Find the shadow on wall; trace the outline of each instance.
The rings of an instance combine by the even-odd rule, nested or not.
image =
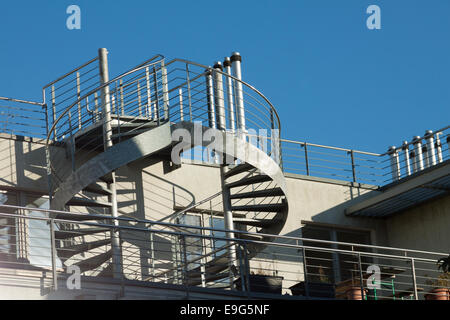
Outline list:
[[[45,145],[41,143],[34,142],[29,138],[25,138],[21,136],[9,136],[0,138],[0,183],[7,186],[15,186],[38,190],[47,191]]]

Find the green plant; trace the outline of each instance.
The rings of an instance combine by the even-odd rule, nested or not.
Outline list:
[[[449,272],[450,272],[450,254],[448,257],[442,258],[441,258],[437,261],[438,267],[439,270],[443,270],[441,271],[445,274]]]

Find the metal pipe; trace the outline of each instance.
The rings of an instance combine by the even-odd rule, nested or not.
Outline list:
[[[54,221],[52,218],[50,221],[50,228],[51,252],[52,268],[52,272],[53,290],[57,291],[58,287],[57,277],[56,264],[56,258],[57,254],[56,251],[55,234]]]
[[[437,133],[436,135],[435,146],[437,155],[437,159],[438,163],[442,163],[443,162],[442,145],[442,144],[439,138],[440,133]]]
[[[150,77],[149,68],[150,67],[147,67],[145,68],[146,80],[146,88],[147,98],[146,117],[149,119],[151,119],[152,115],[151,105],[152,107],[151,98]]]
[[[214,102],[213,83],[210,69],[209,69],[205,71],[206,73],[205,75],[207,95],[208,113],[209,127],[212,128],[217,129],[216,122],[215,107]]]
[[[214,98],[216,114],[217,122],[217,127],[219,130],[226,131],[226,126],[225,103],[224,96],[223,81],[222,74],[218,72],[213,71],[214,79]],[[216,62],[213,69],[222,71],[223,68],[220,62]]]
[[[242,82],[238,81],[234,81],[235,87],[236,104],[238,121],[238,128],[240,131],[241,138],[245,138],[246,123],[245,118],[245,113],[243,93],[243,89]],[[239,52],[233,52],[230,59],[232,64],[233,76],[237,78],[238,80],[242,80],[242,76],[241,67],[242,58]]]
[[[429,161],[429,165],[432,166],[436,165],[435,145],[434,142],[434,135],[432,130],[426,130],[424,138],[426,139],[427,151],[427,157]]]
[[[162,84],[163,94],[163,98],[164,106],[163,104],[164,112],[164,119],[165,121],[169,120],[169,93],[168,86],[167,69],[165,66],[164,61],[161,61],[161,70]]]
[[[180,121],[184,121],[183,106],[183,92],[182,88],[179,88],[179,98],[180,114]]]
[[[395,146],[391,146],[388,150],[388,154],[390,155],[391,169],[392,179],[395,181],[399,180],[401,176],[400,165],[399,159],[399,155]]]
[[[413,282],[413,287],[415,300],[418,300],[417,281],[416,280],[415,263],[415,259],[413,258],[411,258],[411,267]]]
[[[234,109],[233,92],[233,83],[232,78],[228,76],[227,78],[226,76],[227,97],[228,107],[228,125],[230,129],[231,129],[233,133],[235,130],[235,113]],[[223,64],[226,73],[231,76],[232,74],[231,65],[232,65],[231,61],[229,57],[225,57]]]
[[[416,168],[418,171],[422,171],[424,168],[423,158],[422,149],[422,144],[421,139],[419,136],[415,136],[412,141],[414,145],[415,156]]]
[[[402,148],[404,155],[405,166],[406,174],[407,176],[411,175],[410,159],[409,155],[409,151],[408,142],[404,140]]]
[[[111,114],[110,97],[109,86],[104,86],[101,91],[103,106],[102,112],[103,118],[103,130],[104,146],[105,150],[113,146],[112,139]],[[120,254],[120,234],[112,228],[111,233],[112,261],[113,261],[113,273],[114,277],[122,273]],[[102,85],[109,82],[109,76],[107,55],[108,53],[106,48],[99,48],[99,55],[100,79]],[[108,184],[111,194],[109,197],[112,205],[110,210],[113,218],[117,218],[118,216],[117,198],[115,172],[111,172],[112,179],[112,183]],[[114,219],[114,225],[119,226],[117,219]]]

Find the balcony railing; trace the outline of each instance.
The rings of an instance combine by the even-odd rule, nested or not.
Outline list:
[[[245,293],[248,297],[271,297],[299,299],[357,299],[376,300],[429,299],[433,297],[448,297],[449,275],[439,271],[436,264],[439,258],[446,257],[447,253],[429,252],[396,248],[263,234],[236,231],[242,238],[246,236],[258,236],[262,240],[229,239],[224,236],[226,230],[128,218],[118,218],[119,226],[115,225],[112,218],[107,218],[101,223],[82,222],[84,214],[3,205],[1,211],[18,213],[1,213],[0,217],[8,223],[2,225],[7,241],[2,241],[0,265],[4,268],[29,269],[51,271],[54,289],[58,289],[57,278],[66,272],[65,264],[82,266],[93,255],[102,254],[101,249],[93,249],[82,256],[73,251],[79,245],[107,239],[107,234],[113,230],[121,232],[121,255],[122,271],[114,278],[122,278],[125,286],[128,280],[167,283],[179,285],[179,290],[189,290],[192,286]],[[229,260],[221,254],[229,245],[235,245],[238,253],[236,267],[220,272],[215,271],[220,264],[230,264]],[[82,271],[83,276],[99,276],[111,273],[108,262],[88,271]],[[93,226],[104,229],[103,233],[87,236],[82,230]],[[264,244],[266,249],[250,259],[250,253],[255,244]],[[75,243],[64,242],[64,234],[81,232]],[[51,218],[61,214],[65,214],[64,219]]]

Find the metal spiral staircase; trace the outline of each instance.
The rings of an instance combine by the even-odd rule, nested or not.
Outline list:
[[[263,234],[279,234],[286,221],[288,209],[286,186],[281,166],[279,135],[280,123],[276,111],[268,100],[256,89],[241,80],[240,59],[238,53],[224,62],[224,70],[219,63],[213,68],[185,60],[175,59],[167,63],[163,57],[158,55],[109,81],[106,49],[99,49],[100,56],[58,80],[66,79],[68,75],[76,75],[76,99],[65,99],[65,103],[58,104],[57,82],[51,83],[51,107],[48,117],[50,123],[46,148],[51,201],[51,209],[83,211],[87,214],[58,213],[53,218],[84,222],[84,226],[77,229],[61,223],[55,235],[58,246],[57,254],[66,266],[77,265],[83,274],[101,276],[123,275],[121,244],[121,234],[104,226],[110,224],[118,225],[119,211],[117,207],[116,170],[144,158],[150,158],[159,161],[174,161],[171,157],[175,147],[183,146],[181,154],[185,155],[191,149],[199,147],[213,152],[212,162],[219,160],[222,186],[223,209],[214,214],[224,217],[228,236],[250,240],[269,240]],[[207,274],[206,282],[226,277],[231,267],[229,253],[209,259],[202,270],[195,268],[189,271],[188,284],[195,285],[201,281],[201,273]],[[98,62],[100,85],[82,87],[81,75]],[[211,147],[210,141],[195,138],[199,128],[201,133],[211,132],[224,143]],[[247,254],[251,257],[264,249],[262,245],[248,243]],[[261,236],[233,233],[233,229],[259,232]],[[191,138],[180,141],[176,132],[188,132]],[[179,208],[169,215],[187,211],[186,208]],[[200,210],[194,204],[189,212]],[[260,134],[262,129],[269,134]]]

